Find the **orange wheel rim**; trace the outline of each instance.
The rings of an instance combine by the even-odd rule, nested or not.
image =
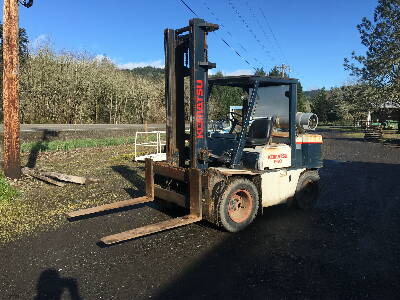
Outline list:
[[[253,207],[253,198],[250,193],[246,190],[242,189],[238,189],[235,193],[233,193],[228,203],[228,212],[230,219],[236,223],[241,223],[247,220],[251,214]]]

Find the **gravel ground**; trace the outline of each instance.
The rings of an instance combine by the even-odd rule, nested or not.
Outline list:
[[[206,298],[253,299],[397,299],[400,286],[400,148],[350,139],[328,131],[323,133],[325,138],[323,148],[325,166],[321,171],[321,198],[316,210],[308,213],[279,206],[266,209],[247,230],[236,234],[229,234],[206,223],[195,224],[105,248],[97,245],[99,237],[168,218],[165,214],[145,205],[138,209],[70,223],[61,221],[46,231],[42,229],[0,246],[0,299],[188,299]],[[134,169],[119,165],[105,182],[104,196],[110,200],[111,187],[129,194],[142,190],[143,186]],[[97,159],[93,171],[101,167]],[[86,154],[79,151],[74,157]],[[133,182],[137,187],[129,190]],[[106,162],[108,168],[114,162]]]

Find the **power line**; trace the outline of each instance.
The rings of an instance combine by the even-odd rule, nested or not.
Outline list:
[[[238,55],[240,58],[252,68],[255,70],[257,70],[257,68],[256,68],[243,56],[233,47],[226,41],[227,40],[220,36],[219,36],[217,32],[213,32],[222,40],[222,42]],[[184,0],[180,0],[181,3],[191,12],[196,16],[200,18],[200,16],[187,4]]]
[[[203,1],[203,4],[207,9],[210,13],[215,19],[222,29],[223,27],[224,29],[227,33],[229,35],[233,38],[233,36],[232,34],[223,23],[220,19],[211,9],[207,4],[206,1]],[[240,47],[246,52],[248,52],[248,51],[241,43],[237,42]]]
[[[249,25],[244,18],[240,13],[231,0],[228,0],[228,3],[232,10],[235,12],[237,16],[243,24],[246,29],[248,30],[251,35],[268,57],[272,58],[271,54],[261,42],[260,40],[254,31]]]
[[[287,57],[280,44],[269,22],[268,21],[266,16],[262,8],[259,5],[259,10],[270,32],[272,37],[274,40],[276,44],[277,49],[279,50],[282,61],[284,61],[288,66],[288,61]],[[290,70],[289,72],[294,74],[300,77],[300,75],[299,73],[294,71],[290,68],[288,69]],[[263,32],[265,32],[264,29]],[[263,30],[263,27],[262,28]]]
[[[196,16],[200,18],[198,14],[197,16],[197,14],[185,1],[181,0],[180,0],[186,7],[187,8]]]
[[[259,9],[267,26],[269,29],[273,38],[274,39],[283,59],[286,63],[288,62],[286,56],[279,43],[279,42],[276,37],[266,17],[264,12],[260,6]]]
[[[224,29],[229,36],[231,36],[232,39],[235,39],[231,32],[230,32],[220,19],[211,9],[207,4],[206,1],[203,1],[204,6],[205,6],[212,16],[213,16],[220,26],[220,27]],[[244,52],[245,52],[249,54],[249,52],[240,42],[236,41],[235,41],[242,50],[243,48]],[[253,57],[252,58],[255,62],[257,66],[261,67],[262,65],[262,64],[257,58]],[[253,68],[256,70],[254,67]]]
[[[273,45],[273,43],[270,39],[266,32],[265,31],[264,27],[259,20],[259,19],[256,15],[254,11],[250,6],[248,1],[246,1],[246,5],[249,11],[252,16],[256,21],[258,26],[261,30],[267,43]],[[274,60],[275,60],[275,57],[271,55],[271,59]]]

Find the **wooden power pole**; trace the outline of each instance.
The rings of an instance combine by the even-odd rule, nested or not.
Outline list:
[[[290,66],[288,66],[284,64],[281,64],[283,65],[276,67],[279,69],[281,69],[281,77],[284,78],[285,76],[285,70],[288,70],[290,73],[291,69]]]
[[[21,176],[20,155],[20,130],[19,109],[18,86],[19,58],[19,31],[18,0],[4,0],[3,15],[3,102],[4,124],[4,142],[3,146],[4,172],[6,176],[13,179],[17,179]]]

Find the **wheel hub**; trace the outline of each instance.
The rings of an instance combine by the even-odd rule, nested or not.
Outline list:
[[[238,189],[232,196],[229,202],[228,213],[232,221],[239,223],[244,222],[250,215],[252,211],[253,206],[252,197],[250,193],[246,190],[242,189]]]

